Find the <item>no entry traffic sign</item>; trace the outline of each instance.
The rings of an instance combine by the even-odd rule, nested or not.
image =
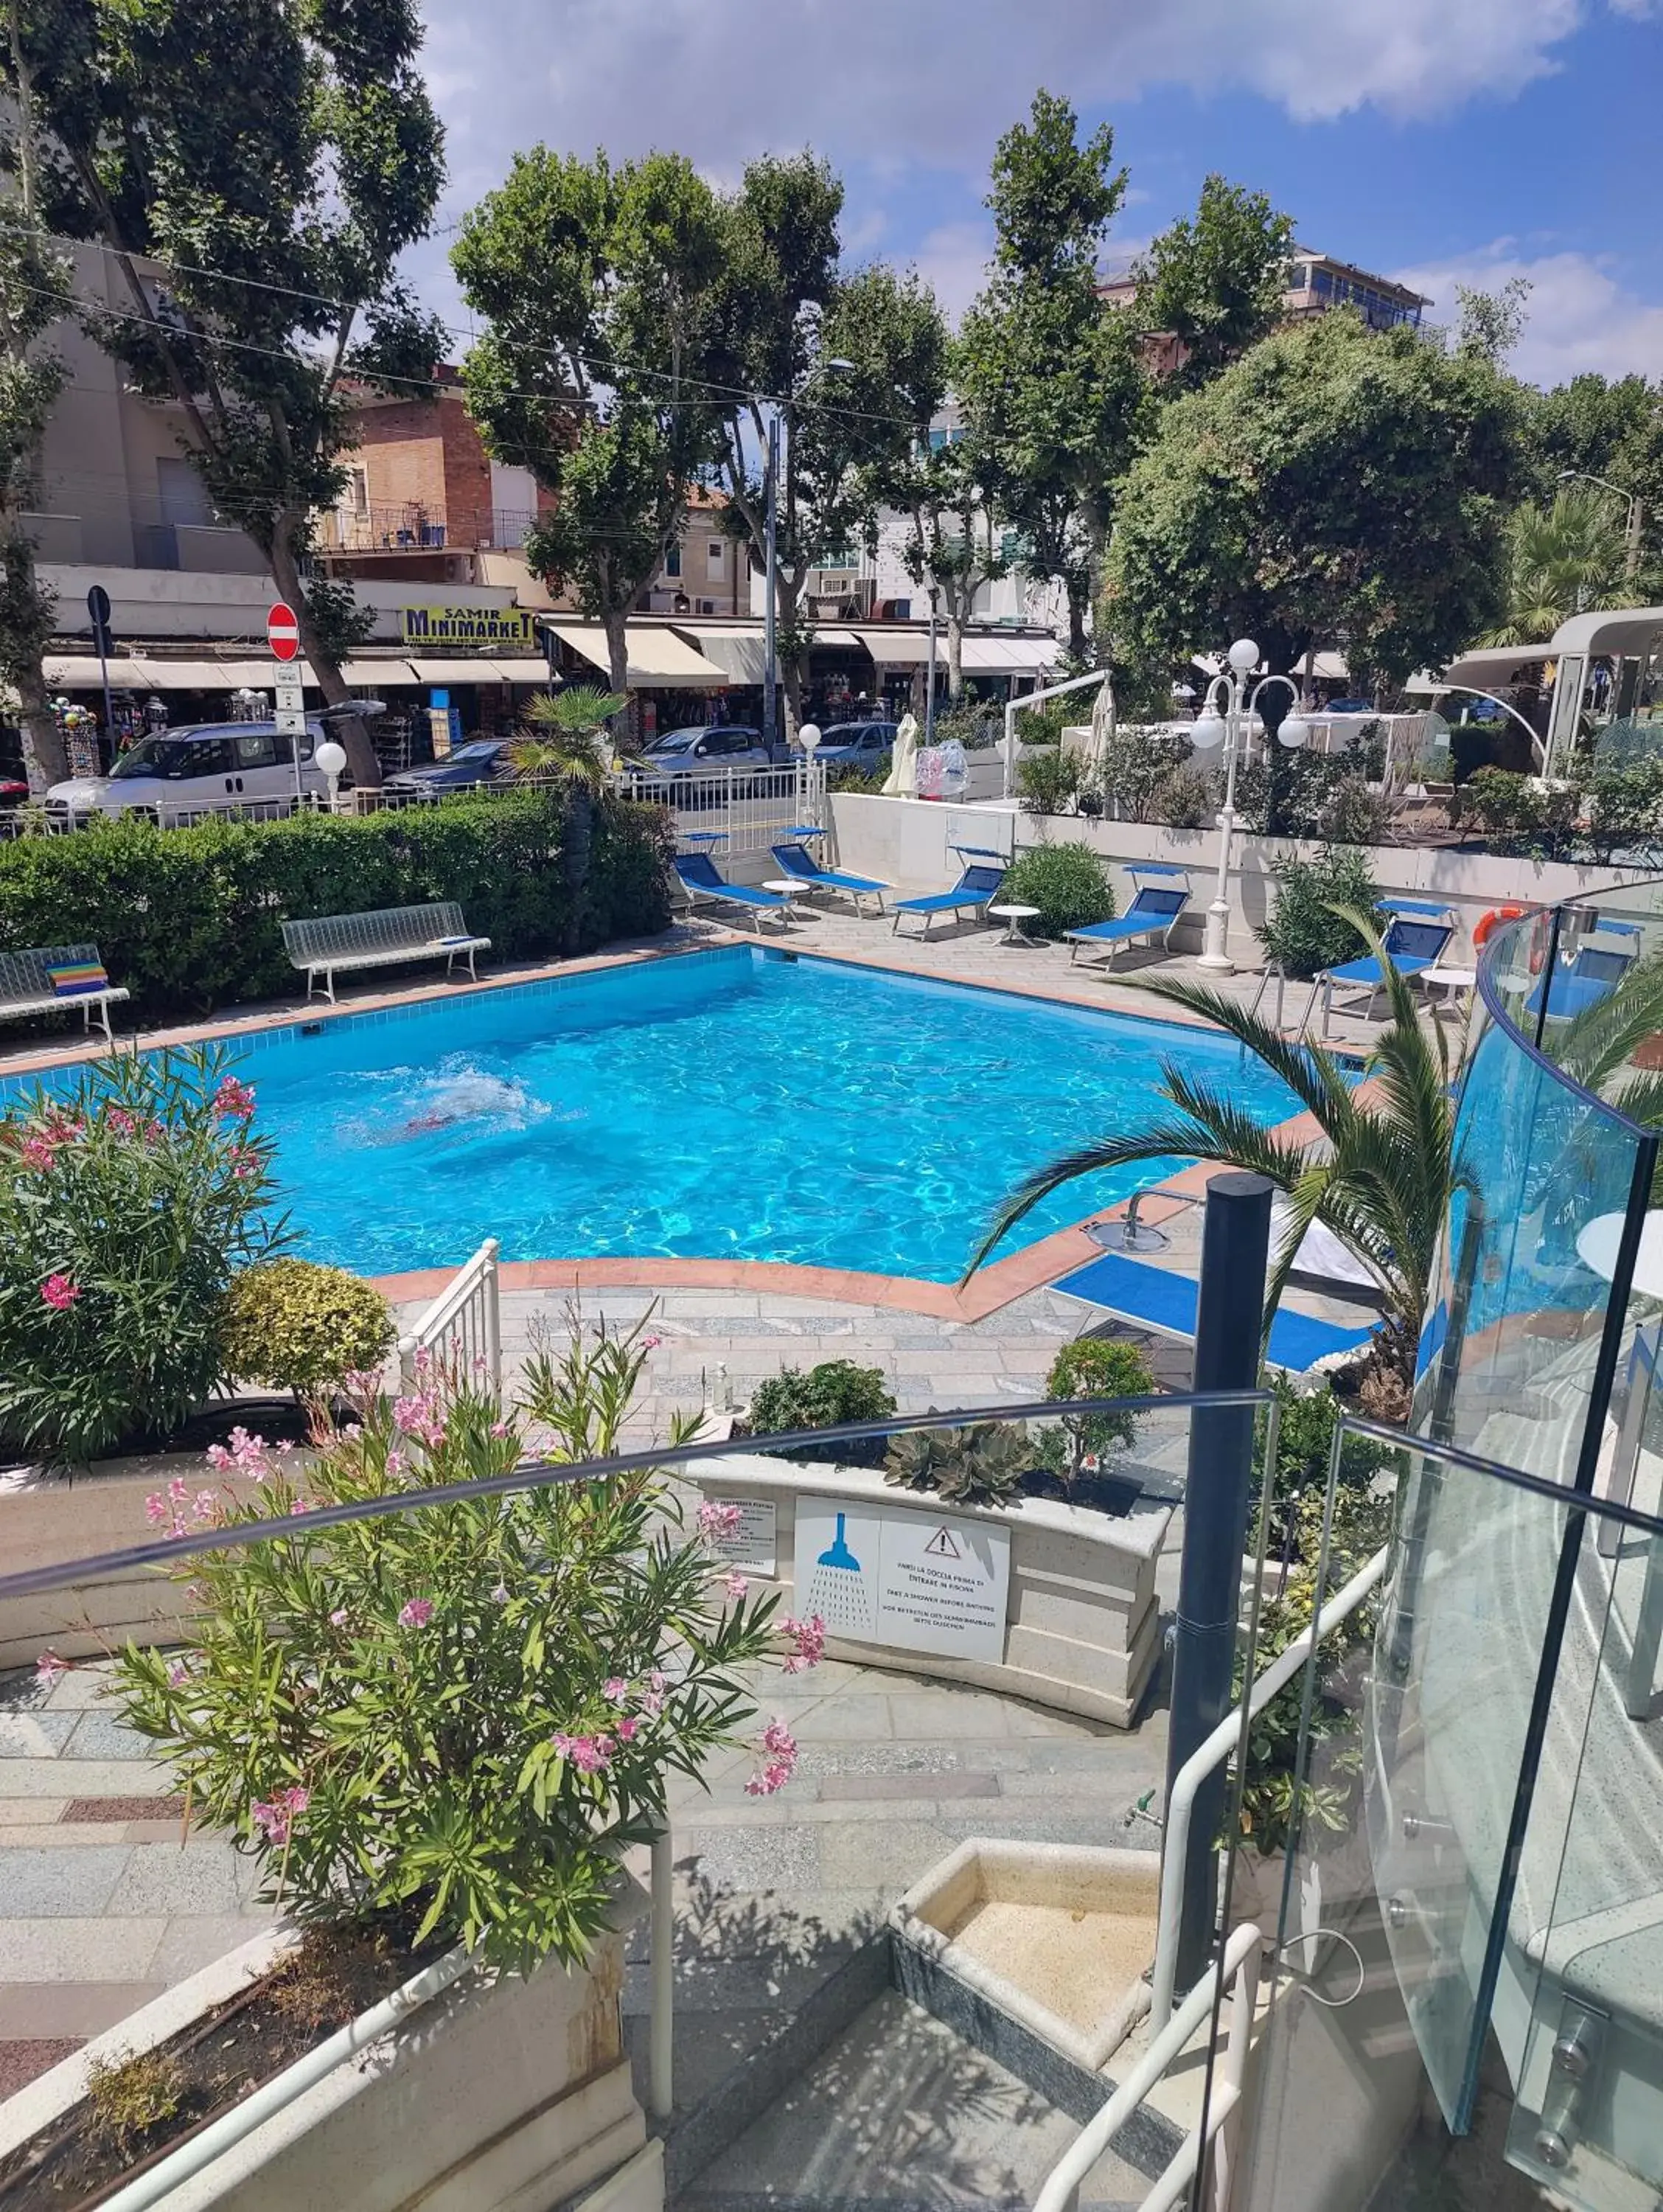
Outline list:
[[[282,662],[293,661],[297,656],[300,644],[298,622],[294,610],[286,603],[277,602],[270,608],[267,618],[267,631],[270,647],[275,658]]]

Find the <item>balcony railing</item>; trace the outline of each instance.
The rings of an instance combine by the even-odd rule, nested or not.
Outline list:
[[[531,512],[491,508],[452,509],[415,502],[384,504],[372,502],[367,508],[330,511],[317,519],[319,549],[326,553],[418,553],[441,550],[515,550],[522,546],[536,516]]]

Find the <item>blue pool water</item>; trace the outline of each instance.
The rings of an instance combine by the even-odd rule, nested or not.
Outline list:
[[[1227,1040],[1177,1026],[736,947],[537,985],[458,998],[261,1038],[240,1070],[258,1089],[259,1127],[276,1138],[282,1195],[309,1255],[372,1273],[457,1263],[493,1233],[507,1259],[615,1255],[758,1259],[956,1279],[998,1202],[1026,1171],[1101,1132],[1130,1127],[1155,1105],[1161,1058],[1213,1078],[1257,1117],[1272,1123],[1296,1109],[1292,1096]],[[1162,1169],[1143,1164],[1061,1193],[1017,1233],[1026,1242],[1158,1177]]]

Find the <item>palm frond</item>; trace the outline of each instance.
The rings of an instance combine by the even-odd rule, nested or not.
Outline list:
[[[1230,1035],[1290,1088],[1326,1132],[1333,1118],[1345,1119],[1351,1109],[1351,1092],[1336,1057],[1320,1046],[1291,1042],[1235,999],[1185,979],[1155,977],[1126,984],[1179,1007]]]

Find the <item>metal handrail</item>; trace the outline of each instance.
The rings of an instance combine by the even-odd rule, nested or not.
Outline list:
[[[1047,2177],[1035,2202],[1034,2212],[1077,2212],[1080,2184],[1211,2014],[1217,1992],[1227,1982],[1233,1988],[1229,2033],[1203,2129],[1196,2129],[1156,2185],[1142,2212],[1159,2212],[1176,2201],[1176,2192],[1193,2172],[1202,2152],[1239,2103],[1249,2044],[1257,1986],[1261,1934],[1257,1926],[1248,1923],[1232,1931],[1219,1958],[1150,2043],[1142,2059],[1086,2126]]]
[[[1157,2032],[1172,2018],[1186,1847],[1194,1802],[1203,1781],[1228,1759],[1241,1736],[1241,1707],[1239,1703],[1222,1719],[1187,1761],[1174,1781],[1165,1815],[1162,1875],[1150,2017]],[[1254,1717],[1296,1676],[1314,1646],[1356,1611],[1384,1577],[1390,1553],[1383,1547],[1253,1683],[1247,1699],[1249,1717]]]
[[[493,1389],[500,1395],[502,1389],[499,1239],[489,1237],[397,1344],[401,1386],[410,1391],[417,1380],[416,1357],[420,1351],[441,1351],[450,1338],[458,1337],[465,1350],[484,1360],[484,1372]]]

